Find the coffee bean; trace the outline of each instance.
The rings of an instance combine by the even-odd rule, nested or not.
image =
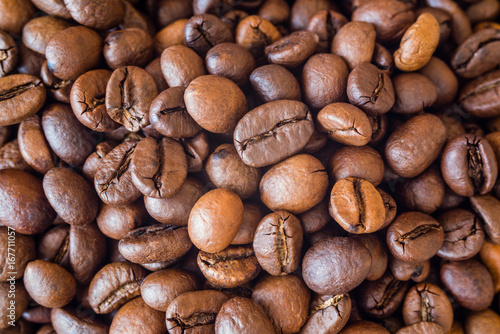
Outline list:
[[[19,149],[24,160],[34,169],[38,172],[44,174],[54,167],[54,156],[45,138],[39,115],[33,115],[20,123],[18,133]]]
[[[468,333],[475,334],[484,333],[482,332],[489,331],[495,332],[500,330],[500,316],[495,312],[490,309],[485,309],[487,310],[476,312],[469,312],[465,320],[464,330]]]
[[[409,281],[410,279],[416,282],[422,282],[426,280],[430,275],[431,269],[430,261],[426,261],[421,263],[414,263],[402,260],[391,255],[389,257],[389,266],[392,273],[396,279],[403,281]]]
[[[277,41],[281,38],[281,34],[272,23],[267,20],[256,15],[251,15],[240,21],[237,27],[235,37],[236,43],[248,49],[253,56],[257,60],[264,56],[265,47]]]
[[[432,106],[438,98],[436,87],[432,81],[424,75],[417,73],[402,73],[393,77],[393,84],[395,89],[396,99],[392,111],[401,114],[413,114],[421,112],[425,108]]]
[[[227,334],[237,332],[243,332],[251,334],[270,334],[276,332],[271,321],[261,307],[250,299],[242,297],[235,297],[224,303],[217,315],[215,326],[215,333],[220,334]]]
[[[161,54],[163,50],[171,46],[176,45],[184,45],[184,29],[185,25],[188,20],[184,18],[181,18],[171,23],[160,30],[157,33],[154,37],[154,44],[157,54]],[[183,3],[185,2],[176,1],[179,3]],[[164,2],[163,4],[169,4]],[[168,3],[174,3],[173,1]]]
[[[380,238],[375,234],[362,234],[352,235],[352,237],[358,241],[369,250],[372,260],[370,271],[366,278],[366,279],[370,281],[377,280],[383,276],[386,271],[388,263],[388,255],[385,246]]]
[[[238,123],[234,131],[234,144],[240,157],[245,164],[254,167],[263,167],[280,161],[300,151],[306,145],[314,130],[311,113],[304,103],[297,101],[281,100],[267,103],[256,108],[244,115]]]
[[[428,63],[424,67],[420,69],[420,73],[428,77],[435,85],[437,92],[437,98],[433,105],[434,106],[443,106],[452,103],[456,98],[458,87],[458,80],[449,66],[443,61],[436,57],[432,57]]]
[[[314,298],[313,299],[310,306],[310,313],[309,318],[301,329],[304,334],[338,332],[344,327],[351,314],[351,300],[349,294],[342,294],[333,296],[329,295],[319,295]]]
[[[311,18],[307,26],[307,30],[315,33],[318,37],[318,42],[316,50],[317,53],[328,53],[331,49],[331,43],[335,35],[348,21],[346,17],[340,13],[333,10],[321,10],[316,12]]]
[[[343,334],[356,334],[354,333],[363,334],[386,334],[391,333],[382,326],[374,322],[363,320],[357,320],[359,321],[354,321],[343,328],[341,332]]]
[[[143,298],[140,296],[129,301],[123,306],[121,307],[113,318],[109,332],[110,334],[129,333],[143,331],[153,333],[164,333],[166,330],[166,326],[164,317],[164,313],[153,309],[144,302]]]
[[[305,0],[297,0],[293,5],[291,9],[290,29],[293,31],[301,30],[305,30],[312,16],[318,11],[325,10],[329,10],[334,8],[333,4],[328,1],[324,0],[311,1]]]
[[[377,187],[382,182],[384,175],[384,163],[379,153],[370,147],[366,146],[357,147],[355,146],[346,146],[337,151],[331,158],[328,164],[329,174],[335,182],[347,177],[353,177],[365,179]]]
[[[25,45],[32,50],[41,54],[44,55],[48,42],[59,33],[67,29],[71,26],[67,21],[51,16],[41,16],[33,19],[26,23],[26,24],[23,28],[22,38]]]
[[[342,27],[333,38],[331,52],[341,57],[345,62],[349,68],[349,70],[352,70],[363,62],[369,62],[372,58],[375,45],[376,34],[374,26],[372,24],[365,22],[349,22]]]
[[[497,94],[500,84],[500,71],[492,71],[472,81],[463,87],[459,96],[459,101],[466,111],[477,117],[491,117],[500,115],[500,100]]]
[[[315,51],[319,40],[318,36],[311,32],[307,31],[298,31],[282,38],[265,48],[265,53],[269,63],[281,65],[287,67],[296,67],[308,59]]]
[[[105,39],[103,51],[104,57],[109,67],[114,70],[124,66],[136,66],[143,67],[153,58],[153,39],[149,33],[142,29],[133,27],[127,29],[112,31]],[[133,48],[129,47],[133,44]]]
[[[182,45],[174,45],[164,50],[161,55],[161,69],[169,87],[174,87],[178,86],[187,87],[191,81],[198,77],[206,74],[205,66],[202,59],[192,50]]]
[[[143,204],[139,201],[128,204],[119,206],[113,206],[105,204],[101,204],[99,212],[96,218],[97,223],[101,232],[108,237],[117,240],[119,240],[129,232],[142,226],[145,220],[145,212]]]
[[[222,22],[217,16],[209,14],[202,14],[193,16],[185,23],[184,30],[184,44],[202,56],[205,56],[210,49],[218,44],[225,43],[230,43],[234,41],[234,38],[229,27]]]
[[[481,218],[484,224],[484,228],[488,237],[495,243],[500,243],[500,228],[497,217],[500,211],[500,201],[492,195],[483,195],[481,196],[475,196],[470,198],[471,205],[473,209]]]
[[[238,86],[243,87],[247,84],[250,75],[256,66],[255,60],[250,52],[242,46],[234,43],[221,43],[211,48],[206,55],[205,60],[208,73],[225,77],[235,82]]]
[[[82,168],[82,174],[87,180],[92,181],[102,161],[107,154],[115,147],[116,147],[118,143],[113,141],[105,141],[100,143],[96,146],[96,150],[88,156]]]
[[[22,154],[19,147],[18,140],[14,138],[14,140],[6,144],[0,148],[0,169],[16,169],[26,171],[30,171],[30,167],[23,158]]]
[[[250,76],[250,82],[254,90],[264,102],[269,102],[279,100],[301,100],[301,93],[299,84],[296,78],[288,70],[281,66],[271,64],[269,65],[265,65],[258,68],[253,71]]]
[[[415,323],[411,325],[405,326],[399,329],[396,333],[399,334],[407,334],[420,333],[439,334],[446,333],[443,331],[443,327],[438,324],[434,322],[423,321],[421,322]]]
[[[465,40],[472,34],[472,31],[470,21],[465,12],[454,1],[446,0],[428,0],[427,2],[428,6],[435,8],[441,9],[449,13],[452,19],[452,34],[454,41],[458,44],[462,43]]]
[[[23,26],[30,20],[35,12],[35,8],[31,2],[26,0],[18,1],[11,0],[3,2],[1,6],[0,22],[0,29],[16,34],[20,34]]]
[[[113,0],[102,3],[90,3],[80,0],[66,0],[64,3],[74,20],[81,24],[94,29],[108,29],[118,25],[122,21],[124,14],[124,6],[119,0]]]
[[[188,172],[198,172],[202,170],[203,165],[203,161],[206,159],[210,152],[209,151],[210,148],[207,134],[203,130],[196,135],[192,137],[188,138],[181,138],[181,143],[183,147],[187,157],[188,163]]]
[[[19,55],[19,50],[13,38],[7,33],[3,31],[0,31],[0,78],[5,76],[13,70],[17,64],[18,59]]]
[[[11,324],[18,320],[25,311],[28,305],[29,299],[28,293],[21,282],[16,282],[12,279],[12,283],[8,282],[4,282],[0,283],[0,305],[2,305],[2,308],[0,312],[1,319],[0,322],[0,330],[4,331],[8,328],[12,326]],[[15,293],[11,292],[15,290]],[[12,307],[13,304],[16,307]]]
[[[108,333],[108,327],[101,324],[88,318],[84,315],[80,315],[78,311],[70,308],[53,308],[51,314],[51,322],[54,327],[54,331],[65,332],[76,331],[81,333],[90,332],[97,334],[103,334]]]

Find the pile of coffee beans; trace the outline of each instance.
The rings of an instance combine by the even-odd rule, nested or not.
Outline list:
[[[333,334],[337,333],[460,334],[500,333],[500,4],[497,0],[0,0],[0,332],[31,334],[164,334]]]

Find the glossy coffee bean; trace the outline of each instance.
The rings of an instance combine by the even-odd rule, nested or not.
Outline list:
[[[316,12],[311,18],[307,26],[307,30],[312,32],[317,35],[319,40],[316,50],[317,53],[328,53],[331,49],[331,43],[335,35],[340,29],[344,25],[348,22],[347,18],[340,13],[333,10],[321,10]]]
[[[87,3],[81,0],[67,0],[64,4],[74,20],[83,25],[96,29],[108,29],[118,25],[122,20],[125,13],[124,6],[120,1],[116,0],[108,1],[102,4],[94,3]]]
[[[238,332],[243,332],[251,334],[271,334],[276,332],[271,321],[261,307],[249,298],[239,297],[235,297],[224,303],[217,315],[215,326],[215,333],[220,334],[226,334]]]
[[[75,331],[83,333],[87,332],[91,332],[97,334],[103,334],[108,333],[108,327],[96,321],[87,318],[85,314],[79,314],[79,311],[67,307],[63,308],[53,308],[50,316],[51,322],[54,327],[54,331],[64,332]]]
[[[117,30],[110,33],[105,39],[103,51],[104,57],[108,66],[113,70],[125,66],[137,66],[142,67],[148,64],[148,62],[153,58],[153,39],[148,32],[139,28],[133,27],[121,30]],[[129,47],[133,44],[133,48]]]
[[[340,29],[334,37],[332,43],[331,52],[341,57],[346,63],[350,70],[352,70],[362,63],[369,62],[372,58],[375,46],[376,32],[373,25],[367,22],[349,22]]]
[[[310,314],[308,320],[301,329],[301,333],[307,334],[320,333],[339,332],[345,325],[351,313],[351,297],[347,294],[334,295],[336,296],[328,295],[319,295],[314,298],[313,299],[310,305]]]
[[[331,218],[328,211],[328,202],[326,198],[318,204],[312,208],[299,215],[298,217],[301,223],[303,232],[306,233],[312,233],[316,232],[320,230],[327,225]]]
[[[30,167],[23,158],[19,147],[18,140],[14,138],[14,140],[6,144],[0,148],[0,169],[16,169],[26,171],[30,171]]]
[[[291,72],[279,65],[270,64],[259,67],[252,72],[250,76],[250,82],[254,90],[264,102],[269,102],[279,100],[301,100],[301,90],[298,82]]]
[[[465,319],[465,323],[464,328],[466,333],[477,334],[487,332],[493,333],[500,330],[500,316],[494,311],[490,309],[486,309],[486,310],[478,312],[470,312]]]
[[[429,276],[431,271],[431,266],[430,261],[426,261],[422,263],[414,263],[402,260],[389,254],[389,267],[391,271],[395,278],[402,281],[409,281],[410,279],[416,282],[422,282],[426,280]]]
[[[31,2],[27,1],[17,1],[12,0],[8,1],[2,2],[1,6],[1,11],[2,15],[0,17],[2,22],[0,25],[0,29],[16,34],[20,34],[24,24],[29,21],[35,12],[35,8]]]
[[[437,99],[437,91],[436,87],[432,81],[424,75],[417,73],[402,73],[393,77],[392,80],[395,90],[396,98],[392,111],[402,114],[414,114],[423,111],[424,108],[432,106]]]
[[[497,217],[500,211],[500,201],[492,195],[483,195],[481,196],[475,196],[470,198],[470,202],[473,209],[476,213],[482,220],[484,224],[484,228],[487,236],[493,243],[500,244],[500,228]]]
[[[209,14],[202,14],[193,16],[185,23],[184,30],[184,44],[202,56],[205,56],[210,49],[218,44],[225,43],[229,43],[234,41],[234,38],[229,27],[222,22],[217,16]]]
[[[346,146],[337,151],[329,160],[328,167],[330,175],[335,182],[348,177],[362,178],[377,186],[382,182],[384,175],[384,163],[379,153],[375,150],[368,146],[363,146],[359,147],[355,146]]]
[[[145,212],[143,204],[139,200],[129,204],[118,206],[113,206],[105,204],[101,204],[99,212],[96,218],[96,221],[100,231],[105,235],[110,238],[117,240],[121,239],[124,235],[133,230],[142,226],[145,219]]]
[[[114,141],[103,141],[96,146],[95,151],[88,156],[82,168],[82,174],[87,180],[92,181],[103,159],[113,148],[117,146],[118,143]]]
[[[477,117],[490,117],[500,115],[500,98],[499,100],[496,92],[499,90],[500,71],[492,71],[470,82],[463,87],[459,95],[459,101],[460,103],[466,111]]]
[[[164,50],[161,55],[161,69],[169,87],[176,87],[178,86],[187,87],[191,81],[198,77],[206,74],[205,66],[201,57],[196,54],[193,50],[182,45],[174,45]]]
[[[381,238],[375,234],[370,233],[368,234],[363,234],[353,235],[352,237],[358,241],[369,250],[372,260],[370,271],[366,278],[367,280],[371,281],[376,280],[383,276],[386,271],[388,264],[388,256],[386,248]]]
[[[250,76],[256,65],[254,58],[248,50],[242,46],[234,43],[222,43],[212,47],[208,52],[205,58],[208,73],[225,77],[235,82],[238,86],[242,87],[246,85]]]
[[[298,31],[282,38],[265,48],[265,52],[268,62],[272,64],[283,65],[281,66],[292,68],[298,66],[309,58],[315,51],[319,40],[318,36],[311,32],[307,31]]]
[[[19,49],[16,44],[13,38],[7,33],[3,31],[0,31],[0,78],[5,76],[11,72],[15,67],[17,63],[19,56]]]
[[[125,333],[130,334],[142,331],[152,333],[164,333],[166,330],[166,325],[164,319],[164,313],[153,309],[144,302],[143,298],[139,296],[139,297],[133,299],[121,307],[113,318],[110,328],[109,333],[114,334]]]
[[[481,261],[487,268],[493,280],[495,293],[500,291],[500,268],[498,260],[498,256],[500,255],[500,245],[494,244],[490,242],[486,241],[482,245],[479,253],[479,257]]]
[[[432,57],[424,67],[420,69],[420,73],[429,78],[435,85],[437,92],[437,98],[433,105],[434,106],[441,106],[450,104],[455,100],[458,88],[458,82],[457,78],[449,66],[442,60],[436,57]]]
[[[257,60],[264,56],[265,47],[277,41],[281,38],[281,34],[271,22],[257,15],[250,15],[239,22],[238,26],[237,26],[235,35],[236,43],[248,49],[253,56]]]
[[[19,150],[24,160],[34,169],[38,172],[44,174],[54,167],[54,162],[55,158],[45,137],[42,126],[40,117],[37,115],[33,115],[20,123],[18,133]]]
[[[31,20],[24,26],[22,35],[24,44],[29,48],[34,51],[44,55],[48,43],[54,36],[70,27],[70,25],[67,21],[51,16],[41,16],[43,17],[38,17]]]

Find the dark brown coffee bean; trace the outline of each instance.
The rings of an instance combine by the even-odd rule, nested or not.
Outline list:
[[[136,264],[125,262],[114,262],[107,265],[100,269],[91,281],[89,288],[89,302],[93,310],[99,314],[105,314],[117,309],[122,305],[140,294],[140,286],[142,282],[147,275],[146,270]]]
[[[158,26],[163,27],[168,25],[174,21],[183,18],[189,17],[193,15],[193,2],[186,2],[182,0],[170,0],[168,1],[161,1],[157,3],[147,3],[148,7],[149,15],[153,17],[158,25]]]
[[[0,78],[5,76],[8,74],[16,67],[18,59],[19,50],[13,38],[7,33],[3,31],[0,31]]]
[[[357,290],[357,302],[360,308],[369,315],[377,319],[382,319],[390,317],[399,307],[402,303],[409,285],[408,282],[401,281],[397,279],[389,272],[388,272],[376,281],[365,281]]]
[[[434,106],[440,106],[447,105],[453,102],[457,94],[458,86],[458,81],[451,69],[445,62],[438,58],[432,57],[425,67],[420,69],[420,73],[428,77],[434,84],[437,90],[437,98],[433,105]]]
[[[109,332],[111,334],[130,333],[134,333],[143,331],[149,333],[166,333],[166,327],[164,313],[153,309],[144,302],[143,298],[140,296],[129,301],[122,307],[121,307],[113,318]]]
[[[188,227],[189,236],[194,245],[199,249],[205,252],[212,253],[221,251],[229,245],[237,233],[241,225],[243,217],[243,204],[238,196],[232,191],[225,189],[215,189],[200,197],[190,212]]]
[[[388,334],[391,333],[382,326],[374,322],[363,320],[356,320],[358,321],[353,321],[342,329],[341,334]]]
[[[264,217],[260,222],[257,228],[253,242],[255,253],[259,263],[265,271],[272,275],[279,276],[286,275],[295,271],[299,267],[303,236],[302,228],[299,220],[293,215],[285,211],[277,211]]]
[[[403,304],[403,315],[406,326],[423,321],[435,322],[441,326],[446,334],[452,326],[453,318],[453,310],[450,302],[444,291],[434,284],[428,283],[421,283],[409,289]]]
[[[389,75],[378,69],[375,65],[368,63],[362,63],[351,71],[348,78],[347,87],[347,94],[349,102],[353,104],[369,114],[374,116],[378,116],[387,112],[391,109],[395,101],[394,89]]]
[[[171,23],[167,26],[160,30],[154,37],[154,43],[156,51],[159,55],[164,50],[169,47],[175,45],[184,45],[184,29],[187,19],[180,19]]]
[[[372,58],[374,50],[376,33],[372,24],[365,22],[349,22],[340,29],[334,37],[332,43],[331,52],[340,56],[346,63],[350,70],[351,70],[364,62],[369,62]]]
[[[217,16],[209,14],[201,14],[193,16],[185,23],[184,30],[184,44],[202,56],[205,56],[210,49],[218,44],[235,42],[231,31],[228,26],[223,23]]]
[[[60,224],[53,227],[44,232],[41,236],[37,245],[39,257],[43,260],[53,262],[67,268],[70,266],[70,253],[69,249],[70,237],[70,230],[71,226],[67,224]]]
[[[54,167],[54,157],[43,132],[41,121],[39,115],[33,115],[20,123],[18,133],[19,148],[24,160],[34,169],[38,172],[44,174],[49,170]]]
[[[318,114],[317,118],[318,130],[327,134],[330,139],[346,145],[361,146],[365,145],[370,141],[372,128],[367,116],[359,109],[353,105],[347,103],[340,102],[330,104],[323,108]]]
[[[309,31],[298,31],[282,38],[265,48],[265,52],[268,62],[272,64],[275,64],[293,68],[298,66],[308,59],[316,50],[319,39],[317,35]]]
[[[352,235],[352,237],[362,243],[369,251],[371,255],[372,261],[370,271],[366,278],[367,280],[371,281],[376,280],[383,276],[386,271],[388,262],[388,255],[385,246],[379,237],[375,234],[358,234],[356,235]]]
[[[162,92],[170,87],[168,85],[166,82],[161,69],[161,61],[159,57],[151,61],[144,69],[152,76],[155,81],[158,91],[158,92]]]
[[[465,320],[464,331],[465,329],[466,333],[475,334],[485,333],[489,331],[493,333],[500,330],[500,316],[494,311],[487,309],[479,312],[469,312]]]
[[[234,133],[234,144],[243,162],[248,165],[254,167],[263,167],[280,161],[300,151],[306,145],[314,130],[311,113],[304,103],[297,101],[290,101],[282,100],[267,103],[250,111],[241,118],[236,127]]]
[[[217,315],[215,326],[215,333],[220,334],[240,333],[257,334],[270,334],[275,333],[275,329],[271,321],[260,306],[249,298],[239,297],[235,297],[224,303],[224,304]]]
[[[340,294],[345,293],[353,289],[363,282],[369,273],[372,261],[369,251],[359,242],[352,238],[340,237],[329,237],[316,242],[306,253],[303,259],[302,270],[302,274],[307,285],[310,289],[319,294]]]
[[[396,279],[403,281],[409,281],[410,279],[416,282],[422,282],[426,280],[429,276],[431,271],[431,266],[430,261],[426,261],[422,263],[413,263],[404,261],[391,255],[389,257],[389,266],[392,273]]]
[[[99,205],[98,199],[91,185],[81,176],[75,172],[67,168],[58,167],[52,169],[44,175],[43,184],[44,191],[51,205],[59,216],[63,220],[71,225],[80,226],[91,223],[95,218],[97,214]]]
[[[261,200],[266,206],[272,210],[284,210],[296,214],[302,213],[310,209],[319,203],[325,196],[328,186],[328,176],[324,167],[319,160],[310,155],[304,154],[300,154],[289,158],[275,165],[262,177],[259,188],[260,192]]]
[[[249,16],[250,15],[246,12],[241,10],[235,9],[237,10],[230,10],[226,12],[220,17],[223,22],[229,27],[233,34],[234,35],[235,35],[236,29],[239,23],[245,18]],[[259,14],[259,16],[265,17]]]
[[[88,181],[93,181],[95,175],[101,163],[104,158],[113,148],[117,146],[118,143],[113,141],[105,141],[100,143],[96,146],[96,150],[88,156],[82,168],[82,172],[83,176],[87,178]]]
[[[390,75],[394,72],[395,66],[393,56],[389,50],[382,45],[376,42],[371,62],[376,65],[379,70]]]
[[[83,0],[65,0],[64,4],[74,20],[81,24],[94,29],[108,29],[117,26],[123,19],[125,12],[123,3],[118,0],[112,0],[104,2],[105,3],[93,2],[89,3]]]
[[[42,118],[42,125],[45,136],[52,150],[60,159],[69,164],[74,166],[83,164],[88,156],[94,149],[94,140],[90,131],[81,124],[72,112],[70,106],[62,104],[54,104],[47,107],[43,113]]]
[[[33,323],[40,324],[49,324],[51,321],[51,310],[52,309],[41,306],[37,306],[29,308],[21,315],[23,319]]]
[[[423,114],[411,118],[394,131],[388,139],[385,148],[385,155],[388,165],[397,175],[408,178],[417,176],[425,170],[438,156],[446,140],[446,128],[438,117],[431,114]]]
[[[322,10],[316,12],[311,18],[307,26],[307,30],[315,33],[318,37],[318,42],[316,50],[317,53],[326,53],[330,52],[331,48],[331,44],[334,37],[339,30],[343,26],[348,22],[347,18],[340,13],[333,10]]]
[[[20,319],[22,314],[24,313],[28,306],[29,298],[28,293],[21,282],[16,282],[13,278],[10,282],[0,283],[0,304],[2,307],[0,313],[0,330],[4,333],[8,332],[8,328],[18,325],[13,323]]]
[[[312,233],[316,232],[320,230],[327,225],[331,218],[328,211],[328,201],[326,198],[318,204],[312,208],[303,213],[298,216],[299,220],[301,222],[303,233]]]
[[[201,57],[196,54],[193,50],[182,45],[174,45],[164,50],[161,55],[161,68],[166,81],[170,88],[178,86],[187,87],[191,81],[198,77],[206,74],[205,66]]]
[[[320,109],[334,102],[341,102],[345,100],[346,94],[347,79],[349,72],[345,62],[338,56],[334,54],[318,54],[311,57],[306,63],[302,72],[302,85],[304,100],[307,105],[314,109]]]
[[[129,204],[118,206],[113,206],[105,204],[101,204],[99,212],[96,218],[97,223],[101,232],[108,237],[117,240],[121,239],[124,235],[133,230],[142,226],[145,219],[145,212],[144,207],[140,200]]]
[[[46,95],[46,90],[42,81],[36,77],[24,74],[15,74],[4,77],[0,77],[0,125],[5,126],[19,123],[23,120],[33,115],[41,108],[45,101]]]
[[[297,275],[289,275],[285,276],[265,276],[257,282],[254,288],[252,296],[252,300],[261,306],[269,317],[277,331],[289,334],[298,332],[307,319],[310,299],[310,292],[302,280]],[[294,290],[294,294],[289,292]]]
[[[0,5],[0,29],[16,34],[20,34],[23,26],[30,20],[35,12],[35,8],[31,2],[24,0],[20,1],[12,0],[5,0]]]
[[[444,242],[442,248],[438,251],[437,255],[448,260],[463,260],[468,259],[476,255],[479,251],[484,240],[485,234],[482,223],[478,217],[468,210],[460,209],[453,209],[442,213],[437,219],[443,227],[444,233]]]
[[[114,148],[111,152],[106,155],[102,162],[100,167],[96,173],[94,181],[94,185],[99,196],[104,203],[111,205],[127,204],[132,202],[139,198],[141,193],[135,186],[132,180],[132,174],[130,164],[137,143],[134,139],[123,143]]]
[[[328,167],[330,175],[335,182],[347,177],[353,177],[365,179],[377,187],[382,182],[384,175],[384,163],[380,154],[369,146],[363,146],[359,147],[353,146],[346,146],[337,151],[329,160]]]
[[[500,71],[492,71],[472,81],[463,87],[458,98],[460,103],[466,111],[477,117],[491,117],[500,115],[500,100],[498,97],[498,92],[500,88]]]
[[[352,21],[362,21],[372,23],[377,33],[377,42],[384,44],[391,44],[399,41],[407,29],[415,20],[415,14],[406,1],[386,0],[381,1],[368,1],[356,8],[352,14]]]
[[[242,245],[240,246],[230,246],[222,251],[215,253],[209,253],[200,251],[198,255],[197,261],[201,271],[211,286],[218,288],[232,288],[244,285],[255,279],[260,272],[261,268],[251,245]]]
[[[123,125],[130,131],[135,132],[149,124],[149,119],[148,114],[151,103],[158,94],[154,80],[152,76],[144,70],[135,66],[125,66],[115,70],[108,81],[106,91],[106,110],[108,114],[114,121]]]
[[[414,334],[418,333],[437,334],[441,334],[445,333],[443,330],[442,326],[434,322],[424,321],[420,321],[422,322],[414,323],[414,324],[402,327],[395,333],[398,334]]]
[[[162,198],[158,199],[149,197],[145,197],[144,201],[148,213],[156,220],[162,223],[167,224],[181,226],[186,226],[188,223],[189,213],[196,202],[204,193],[204,188],[202,183],[194,178],[188,177],[179,190],[175,195],[169,198]]]
[[[291,11],[290,27],[292,31],[301,30],[306,30],[308,23],[317,11],[334,9],[334,6],[329,1],[325,0],[316,0],[312,1],[306,0],[297,0],[293,5]]]
[[[87,333],[104,334],[108,333],[108,327],[93,320],[89,318],[87,314],[79,314],[82,311],[69,308],[53,308],[51,314],[51,322],[54,327],[54,331],[59,332],[72,332]]]
[[[48,67],[55,76],[63,80],[75,80],[81,75],[97,66],[101,58],[102,45],[102,41],[99,35],[94,31],[83,26],[75,26],[60,32],[51,39],[47,45],[45,52]]]
[[[272,64],[262,66],[256,69],[251,73],[250,78],[251,85],[254,90],[264,102],[269,102],[279,100],[301,100],[301,92],[299,84],[296,78],[288,70],[281,66]]]
[[[70,103],[70,99],[71,89],[74,81],[70,80],[62,80],[54,76],[54,75],[49,69],[46,62],[44,62],[41,68],[40,77],[43,81],[48,91],[49,95],[59,102]]]
[[[34,239],[30,236],[21,234],[17,234],[11,229],[3,225],[0,229],[0,262],[2,265],[0,268],[0,282],[6,282],[9,278],[20,279],[23,275],[27,264],[35,259],[36,249]],[[15,236],[15,245],[16,255],[14,259],[9,256],[8,248],[12,245],[12,241]],[[15,273],[10,270],[9,267],[12,263],[16,271]]]
[[[494,287],[492,278],[486,267],[476,260],[467,260],[463,261],[453,261],[441,263],[440,274],[441,280],[446,288],[455,298],[459,305],[474,311],[480,311],[485,309],[490,305],[493,300],[494,294]]]
[[[392,110],[393,112],[403,114],[413,114],[424,111],[424,109],[433,105],[437,99],[437,89],[433,82],[427,77],[422,74],[416,73],[400,73],[392,78],[396,96],[395,103]]]
[[[23,27],[23,34],[22,32],[23,43],[29,48],[34,51],[44,55],[48,42],[59,33],[67,29],[71,26],[67,21],[50,16],[41,16],[43,17],[38,17],[31,20]]]
[[[208,73],[225,77],[235,82],[238,86],[242,87],[246,85],[250,76],[250,75],[256,66],[254,58],[248,50],[242,46],[234,43],[221,43],[211,48],[206,55],[205,59]]]
[[[452,34],[454,41],[458,44],[462,43],[465,40],[472,34],[472,31],[470,21],[466,14],[461,8],[458,4],[453,1],[447,0],[428,0],[427,3],[430,7],[441,9],[449,13],[452,19]]]
[[[112,72],[105,70],[94,70],[86,73],[79,77],[73,84],[70,95],[71,105],[73,111],[80,122],[87,127],[93,130],[101,132],[105,132],[114,130],[118,128],[119,124],[114,122],[109,116],[106,111],[105,101],[107,84],[111,76]]]
[[[0,222],[4,225],[13,229],[19,233],[31,235],[43,232],[52,222],[56,215],[44,194],[41,180],[23,171],[11,169],[0,170]]]
[[[492,195],[483,195],[481,196],[475,196],[470,198],[471,205],[473,209],[481,218],[484,224],[484,228],[489,239],[496,244],[500,244],[500,225],[498,221],[498,214],[500,214],[500,201]]]
[[[351,314],[351,297],[347,294],[342,294],[333,296],[329,295],[319,295],[312,300],[310,307],[310,314],[308,320],[301,329],[301,333],[305,334],[339,332],[345,325]]]
[[[30,167],[23,158],[22,154],[19,147],[18,140],[14,138],[14,140],[6,144],[0,148],[0,169],[17,169],[26,171],[30,171]]]
[[[137,145],[131,158],[130,163],[132,181],[139,191],[141,191],[145,196],[157,198],[168,198],[173,196],[179,191],[187,176],[187,159],[181,144],[173,139],[165,138],[158,142],[153,137],[147,137],[140,141]]]
[[[19,51],[19,57],[17,67],[17,71],[21,74],[26,74],[36,76],[40,74],[41,67],[46,60],[44,56],[33,51],[26,47],[23,42],[18,45]]]
[[[27,264],[23,279],[24,285],[31,298],[41,305],[49,308],[60,307],[64,306],[72,300],[76,293],[76,281],[70,273],[57,264],[41,260],[36,260]]]
[[[265,48],[269,45],[277,41],[281,38],[281,34],[271,22],[257,15],[251,15],[240,21],[237,27],[235,37],[236,43],[248,49],[255,58],[257,60],[264,56]]]
[[[147,31],[139,28],[127,28],[127,29],[112,31],[107,37],[104,43],[103,51],[106,62],[110,68],[114,70],[123,66],[137,66],[142,67],[146,66],[153,56],[153,39]]]
[[[468,79],[477,77],[495,68],[499,63],[500,54],[498,54],[498,46],[500,43],[500,33],[494,29],[482,29],[472,35],[464,41],[456,50],[451,60],[451,64],[457,74],[460,76]]]
[[[380,194],[384,203],[385,209],[385,220],[384,224],[382,228],[384,228],[388,226],[393,220],[396,216],[397,212],[397,204],[392,196],[391,196],[381,189],[377,187],[377,190]]]
[[[444,235],[442,226],[430,216],[419,212],[406,212],[398,216],[389,227],[387,231],[387,244],[392,254],[396,257],[402,260],[415,263],[421,263],[426,261],[436,254],[443,244]]]
[[[223,304],[229,299],[227,295],[222,292],[213,290],[202,290],[200,291],[193,291],[182,294],[173,300],[166,312],[166,321],[168,332],[173,334],[190,333],[214,333],[215,323],[217,315]]]
[[[497,178],[498,170],[497,164],[494,152],[490,144],[484,138],[469,134],[465,134],[456,137],[448,142],[443,152],[441,163],[441,170],[444,180],[449,187],[456,193],[463,196],[472,196],[475,194],[487,194],[493,187]]]

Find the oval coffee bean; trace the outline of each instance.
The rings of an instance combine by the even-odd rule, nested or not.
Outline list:
[[[193,50],[183,45],[175,45],[163,50],[161,57],[161,69],[169,87],[176,87],[178,86],[187,87],[191,81],[198,77],[206,74],[205,65],[201,57],[196,54]]]
[[[205,59],[207,70],[210,74],[222,76],[234,81],[238,86],[243,87],[247,84],[250,75],[255,68],[256,67],[255,60],[249,51],[240,45],[233,43],[221,43],[211,48],[208,52]]]
[[[234,144],[240,157],[245,164],[254,167],[261,167],[273,164],[297,153],[304,148],[312,135],[314,130],[311,112],[303,102],[287,100],[280,100],[266,103],[250,111],[241,118],[234,131]]]
[[[54,167],[54,157],[52,152],[43,132],[41,120],[38,115],[33,115],[20,123],[18,131],[18,136],[19,148],[24,160],[34,169],[39,173],[44,174]]]
[[[130,334],[144,331],[148,333],[166,333],[166,326],[164,316],[164,312],[160,312],[151,308],[144,301],[140,296],[129,301],[119,309],[117,313],[114,315],[109,332],[111,334]]]
[[[301,89],[298,81],[292,73],[283,67],[278,65],[270,64],[259,67],[252,72],[249,79],[253,89],[261,99],[262,101],[267,102],[282,100],[296,100],[300,101],[301,97]]]
[[[19,49],[16,45],[16,43],[12,37],[7,33],[1,30],[0,35],[0,78],[5,76],[11,72],[16,67],[18,59]]]
[[[303,235],[302,227],[300,221],[293,215],[285,211],[276,211],[264,217],[260,222],[255,232],[253,243],[253,247],[258,261],[262,268],[270,274],[276,276],[286,275],[294,272],[300,264]]]
[[[125,9],[123,3],[118,0],[112,0],[101,3],[89,3],[83,0],[65,0],[64,4],[74,20],[81,24],[94,29],[109,29],[115,27],[122,21],[125,14]]]
[[[331,52],[340,56],[351,70],[364,62],[369,62],[372,58],[375,46],[376,32],[374,26],[367,22],[362,22],[355,21],[346,23],[337,33],[332,40]]]
[[[236,43],[244,47],[249,50],[256,60],[259,60],[264,54],[266,46],[267,46],[277,41],[281,38],[281,34],[273,24],[267,20],[257,15],[250,15],[241,20],[237,26],[235,35]]]
[[[291,68],[296,67],[308,59],[315,52],[319,39],[317,35],[309,31],[298,31],[292,33],[289,35],[282,38],[265,48],[265,53],[269,63],[280,65]]]
[[[496,70],[485,74],[470,82],[463,87],[458,98],[460,103],[466,111],[477,117],[491,117],[500,115],[500,100],[498,96],[500,89],[500,71]]]
[[[260,306],[249,298],[239,297],[235,297],[224,303],[217,315],[215,326],[215,333],[218,334],[244,333],[251,334],[270,334],[275,333],[275,329],[271,321]]]
[[[500,244],[500,225],[498,220],[498,216],[500,213],[500,201],[495,197],[491,195],[483,195],[481,196],[475,196],[470,198],[470,202],[473,209],[476,213],[482,220],[484,224],[484,228],[489,239],[496,244]]]
[[[80,315],[78,311],[68,308],[54,308],[52,310],[50,319],[55,331],[58,332],[70,332],[72,331],[80,333],[85,333],[104,334],[108,333],[108,328],[105,326],[95,321],[86,318],[84,314]]]
[[[322,334],[339,332],[346,324],[351,314],[351,299],[348,294],[334,295],[336,296],[328,295],[319,295],[312,300],[310,307],[310,314],[308,320],[301,329],[301,333],[306,334]]]

